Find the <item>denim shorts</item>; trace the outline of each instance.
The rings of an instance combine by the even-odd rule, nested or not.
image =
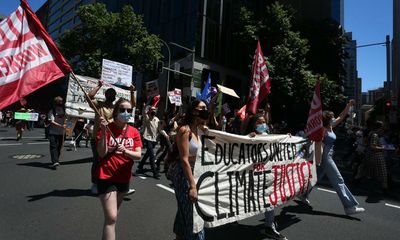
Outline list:
[[[107,180],[101,179],[97,179],[97,187],[98,193],[99,195],[104,194],[111,193],[109,192],[117,191],[118,193],[127,192],[129,189],[129,183],[117,183]]]

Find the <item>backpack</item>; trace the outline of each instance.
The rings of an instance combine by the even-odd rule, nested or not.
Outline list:
[[[164,166],[166,177],[167,179],[171,180],[173,176],[177,162],[178,163],[180,159],[179,149],[178,148],[176,139],[174,139],[174,140],[170,149],[169,149],[167,154],[164,160]],[[191,141],[192,135],[192,133],[189,128],[189,141]]]

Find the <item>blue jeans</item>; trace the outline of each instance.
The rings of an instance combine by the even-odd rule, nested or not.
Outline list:
[[[320,167],[317,168],[317,172],[318,180],[319,181],[326,175],[328,178],[330,183],[335,190],[341,201],[344,208],[350,208],[358,205],[359,204],[346,185],[343,178],[340,173],[332,157],[332,152],[325,155],[322,160]]]

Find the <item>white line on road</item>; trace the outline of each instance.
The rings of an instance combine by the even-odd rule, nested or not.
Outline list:
[[[157,184],[155,185],[163,189],[169,191],[167,192],[175,193],[173,189],[168,187],[161,184]]]
[[[329,190],[321,188],[317,188],[318,190],[327,192],[336,194],[336,192],[334,191]]]
[[[390,204],[386,203],[385,202],[385,206],[396,208],[400,209],[400,206]]]
[[[9,144],[0,144],[0,146],[19,146],[23,144],[21,143],[13,143]]]
[[[35,143],[26,143],[29,145],[34,145],[45,144],[49,144],[49,142],[37,142]]]
[[[0,137],[0,140],[14,140],[17,138],[13,137]],[[24,135],[23,139],[44,139],[44,137],[25,137]]]
[[[144,180],[147,179],[147,178],[143,176],[140,176],[138,177]]]

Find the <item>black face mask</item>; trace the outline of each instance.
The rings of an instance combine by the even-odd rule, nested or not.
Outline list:
[[[210,112],[207,110],[197,110],[199,114],[198,115],[199,118],[203,120],[207,120],[209,118]]]
[[[151,111],[151,112],[148,113],[152,116],[155,116],[156,113]]]

